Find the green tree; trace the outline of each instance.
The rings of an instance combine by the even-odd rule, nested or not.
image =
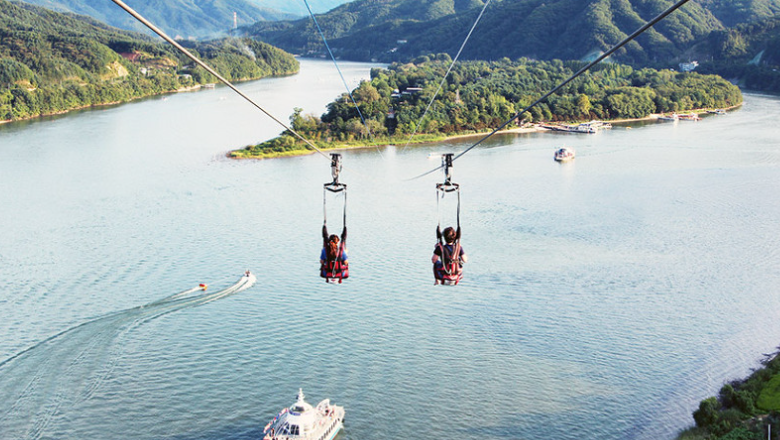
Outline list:
[[[714,425],[718,421],[719,417],[718,412],[720,408],[720,404],[716,397],[711,397],[700,402],[699,409],[693,412],[693,417],[697,426],[701,428],[708,428]]]
[[[589,114],[592,106],[588,96],[584,94],[580,94],[576,102],[576,110],[579,115],[587,117]]]

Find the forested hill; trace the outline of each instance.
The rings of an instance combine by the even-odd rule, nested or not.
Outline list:
[[[585,59],[607,49],[674,3],[669,0],[493,0],[462,55],[464,59],[490,59],[527,57],[541,60],[560,59]],[[423,54],[446,52],[454,56],[483,5],[482,0],[359,0],[317,17],[336,54],[345,59],[391,61],[406,61]],[[733,25],[770,16],[780,10],[780,0],[704,0],[690,2],[630,44],[612,58],[617,61],[645,65],[669,62],[688,61],[685,51],[712,31],[725,29],[727,25]],[[308,19],[289,22],[259,23],[248,29],[248,35],[271,43],[294,53],[324,53],[324,48]]]
[[[481,0],[358,0],[340,6],[327,13],[318,16],[318,22],[329,40],[352,35],[361,31],[377,29],[388,24],[422,23],[459,13],[464,13],[483,4]],[[316,27],[310,18],[306,17],[298,20],[267,23],[260,22],[241,30],[247,35],[268,42],[291,52],[300,54],[323,53],[325,49]],[[404,38],[401,34],[386,34],[369,35],[368,40],[356,42],[358,46],[376,43],[380,43],[383,52],[390,50],[397,38]],[[373,58],[370,54],[366,56],[347,58],[365,60]]]
[[[31,5],[0,0],[0,120],[10,120],[60,112],[80,107],[123,101],[214,81],[213,77],[158,39],[113,28],[86,17],[58,13]],[[225,39],[202,43],[186,43],[193,51],[228,79],[244,80],[298,72],[298,62],[290,55],[270,45],[252,40]]]
[[[716,18],[722,22],[725,26],[730,27],[766,18],[780,13],[780,3],[773,0],[697,0],[697,2],[713,13]]]
[[[780,37],[780,15],[754,22],[740,25],[730,29],[714,32],[706,40],[694,48],[695,55],[703,59],[713,60],[702,64],[700,70],[704,72],[714,72],[733,80],[748,89],[780,92]]]
[[[258,21],[294,19],[300,15],[284,12],[260,5],[265,2],[250,0],[126,0],[127,4],[138,11],[142,15],[171,36],[185,38],[194,37],[198,38],[224,36],[234,27],[233,15],[236,11],[238,25],[247,25]],[[118,28],[150,33],[145,27],[110,0],[20,0],[25,2],[62,12],[71,12],[91,17]]]

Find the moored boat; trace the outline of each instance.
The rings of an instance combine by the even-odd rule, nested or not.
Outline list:
[[[662,115],[658,117],[659,120],[668,121],[675,121],[679,120],[679,115],[675,113],[670,114],[672,115]]]
[[[328,399],[323,400],[315,407],[305,402],[303,391],[299,389],[297,400],[291,407],[285,408],[270,422],[266,425],[263,431],[263,440],[332,440],[343,427],[345,411],[342,406],[332,405]]]
[[[577,125],[564,125],[566,124],[558,125],[548,125],[540,124],[540,127],[551,130],[578,133],[588,133],[593,134],[603,129],[611,129],[612,125],[609,123],[594,120],[589,122],[581,123]]]
[[[610,129],[613,127],[610,123],[597,120],[592,120],[592,121],[584,123],[579,124],[577,127],[580,132],[596,133],[600,130],[606,129]]]
[[[698,114],[692,113],[688,113],[690,114],[682,114],[678,115],[679,120],[698,121],[701,119]]]
[[[554,159],[559,162],[565,162],[573,160],[575,157],[575,151],[572,149],[567,147],[563,147],[555,151]]]
[[[589,123],[582,123],[576,126],[573,126],[573,131],[579,132],[582,133],[590,133],[592,134],[597,132],[597,128],[593,126]]]

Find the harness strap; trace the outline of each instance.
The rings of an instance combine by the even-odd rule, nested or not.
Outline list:
[[[348,265],[342,258],[345,248],[345,241],[342,240],[335,255],[328,255],[328,251],[326,247],[326,257],[325,261],[322,265],[322,270],[325,275],[326,282],[332,279],[338,279],[340,284],[345,277],[344,274],[348,269]],[[342,233],[342,237],[346,238],[346,230]]]
[[[452,250],[449,250],[446,245],[440,243],[436,245],[441,250],[442,265],[442,269],[447,275],[459,274],[461,270],[460,265],[460,245],[457,240],[452,246]]]

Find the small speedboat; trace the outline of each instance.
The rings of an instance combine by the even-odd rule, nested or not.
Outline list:
[[[554,159],[559,162],[565,162],[573,160],[575,157],[575,151],[572,149],[567,147],[563,147],[555,151]]]
[[[332,440],[343,427],[345,411],[343,407],[330,404],[330,399],[323,400],[315,407],[305,402],[303,392],[300,388],[297,400],[290,408],[285,408],[270,422],[266,425],[263,431],[263,440]]]

